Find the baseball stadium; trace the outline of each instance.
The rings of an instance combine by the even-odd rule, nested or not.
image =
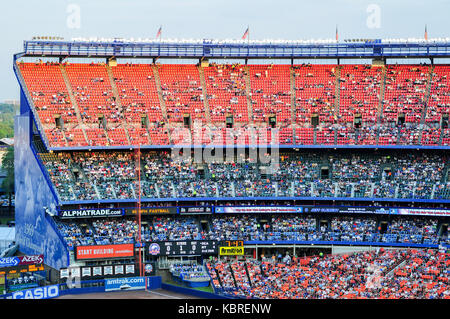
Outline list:
[[[339,38],[337,27],[335,38],[323,40],[257,40],[250,37],[250,28],[245,26],[243,35],[237,39],[170,39],[162,37],[160,27],[155,38],[99,38],[36,36],[26,40],[10,62],[21,94],[14,121],[15,239],[0,256],[0,298],[124,299],[450,299],[450,231],[450,39],[428,37],[412,38]]]

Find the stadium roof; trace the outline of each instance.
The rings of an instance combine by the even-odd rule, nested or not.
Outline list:
[[[422,39],[348,39],[341,43],[331,39],[291,40],[239,40],[227,39],[223,40],[205,39],[141,39],[75,38],[70,41],[56,40],[44,37],[24,42],[24,52],[16,56],[16,58],[23,56],[48,57],[85,57],[150,58],[229,58],[256,59],[272,58],[289,59],[316,58],[431,58],[450,58],[450,38]]]

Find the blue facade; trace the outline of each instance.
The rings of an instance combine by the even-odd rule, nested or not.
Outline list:
[[[19,246],[19,249],[22,253],[30,255],[39,254],[44,254],[44,263],[49,266],[57,269],[69,266],[69,255],[63,240],[58,233],[50,216],[46,213],[46,209],[56,213],[57,199],[54,194],[31,146],[31,126],[32,120],[29,111],[15,117],[15,192],[16,202],[15,206],[16,230],[16,242]],[[26,99],[22,98],[21,110],[24,111],[27,105]]]

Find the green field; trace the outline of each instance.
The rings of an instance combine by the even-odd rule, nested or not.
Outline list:
[[[12,217],[0,217],[0,225],[2,226],[4,226],[8,223],[6,222],[13,221],[14,221],[14,218]]]
[[[169,281],[165,281],[164,283],[169,284],[175,286],[191,289],[196,290],[202,291],[210,293],[214,293],[214,291],[211,285],[207,287],[203,287],[193,288],[187,287],[179,283],[175,282],[171,280],[167,280]]]

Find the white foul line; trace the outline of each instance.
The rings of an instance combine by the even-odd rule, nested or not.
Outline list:
[[[152,293],[166,297],[174,299],[183,299],[178,297],[177,297],[164,294],[149,290],[148,289],[148,293]]]

